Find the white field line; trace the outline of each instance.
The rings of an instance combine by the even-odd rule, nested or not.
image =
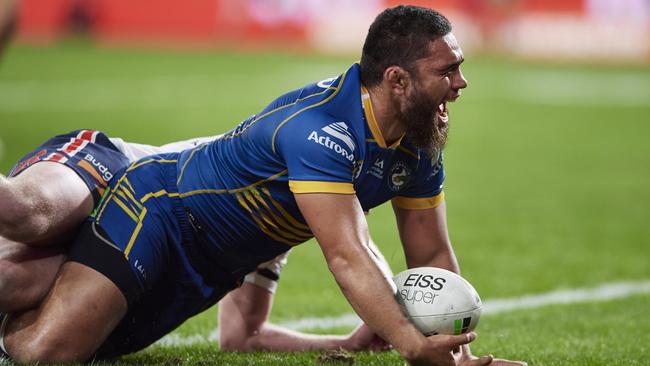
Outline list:
[[[483,315],[491,315],[525,309],[537,308],[549,305],[578,303],[585,302],[599,302],[628,297],[633,295],[650,293],[650,281],[640,281],[638,282],[618,282],[606,283],[594,288],[581,288],[555,291],[542,294],[521,296],[521,297],[489,300],[483,301]],[[338,316],[328,317],[312,317],[279,323],[280,326],[295,330],[330,329],[340,327],[354,327],[362,322],[357,315],[353,313]],[[218,333],[216,329],[207,336],[195,334],[187,337],[176,334],[167,335],[155,344],[159,346],[177,346],[213,342],[218,341]]]

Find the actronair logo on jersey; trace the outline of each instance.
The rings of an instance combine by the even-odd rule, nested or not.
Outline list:
[[[354,161],[354,157],[353,153],[356,146],[353,138],[345,122],[336,122],[328,125],[320,130],[325,133],[320,134],[316,131],[312,131],[309,135],[307,140],[313,141],[332,150],[341,155],[351,162]],[[347,147],[349,151],[341,145],[341,143]],[[335,138],[336,140],[332,139],[331,137]]]

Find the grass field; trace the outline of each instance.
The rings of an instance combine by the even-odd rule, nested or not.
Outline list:
[[[450,232],[465,277],[475,286],[484,300],[511,298],[563,289],[594,287],[614,281],[650,281],[650,68],[534,64],[466,55],[464,70],[470,85],[459,102],[451,106],[451,137],[445,156],[447,175],[446,189]],[[12,47],[0,64],[0,171],[6,174],[15,161],[51,135],[79,128],[96,128],[127,140],[157,144],[180,139],[223,132],[262,107],[282,92],[341,72],[356,59],[288,54],[258,54],[98,49],[88,45],[71,43],[52,48]],[[532,365],[650,365],[650,294],[644,293],[608,301],[557,305],[484,315],[478,328],[479,338],[472,347],[476,354],[490,352],[500,357],[526,360]],[[309,242],[294,250],[283,276],[271,320],[281,323],[308,317],[336,316],[352,312],[330,275],[315,242]],[[213,344],[201,343],[187,346],[158,346],[118,361],[124,364],[204,365],[213,364],[318,364],[319,353],[291,354],[221,354]],[[390,208],[381,206],[370,214],[371,233],[396,272],[405,268]],[[175,332],[179,337],[206,336],[216,327],[216,308],[193,318]],[[356,354],[356,364],[403,364],[394,352],[382,354]],[[350,328],[338,327],[315,331],[344,333]]]

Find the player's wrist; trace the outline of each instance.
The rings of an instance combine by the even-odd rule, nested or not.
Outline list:
[[[414,328],[411,326],[412,330],[409,329],[408,332],[399,337],[399,342],[390,342],[393,347],[397,350],[404,359],[409,360],[415,360],[419,358],[425,348],[426,338]]]

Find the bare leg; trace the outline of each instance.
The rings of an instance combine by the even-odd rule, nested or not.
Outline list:
[[[120,290],[112,281],[93,269],[75,262],[66,262],[62,267],[51,290],[39,308],[19,314],[14,314],[8,323],[4,339],[4,343],[8,353],[18,363],[35,363],[81,362],[88,360],[101,345],[127,312],[127,302]]]
[[[93,201],[90,191],[84,182],[74,171],[62,164],[50,162],[40,162],[28,168],[16,177],[8,178],[0,176],[0,236],[15,241],[35,245],[51,245],[80,224],[89,214],[93,208]]]
[[[23,244],[10,241],[0,236],[0,313],[7,313],[34,308],[41,302],[51,287],[58,271],[65,258],[64,248],[60,246],[52,247],[33,247]]]

